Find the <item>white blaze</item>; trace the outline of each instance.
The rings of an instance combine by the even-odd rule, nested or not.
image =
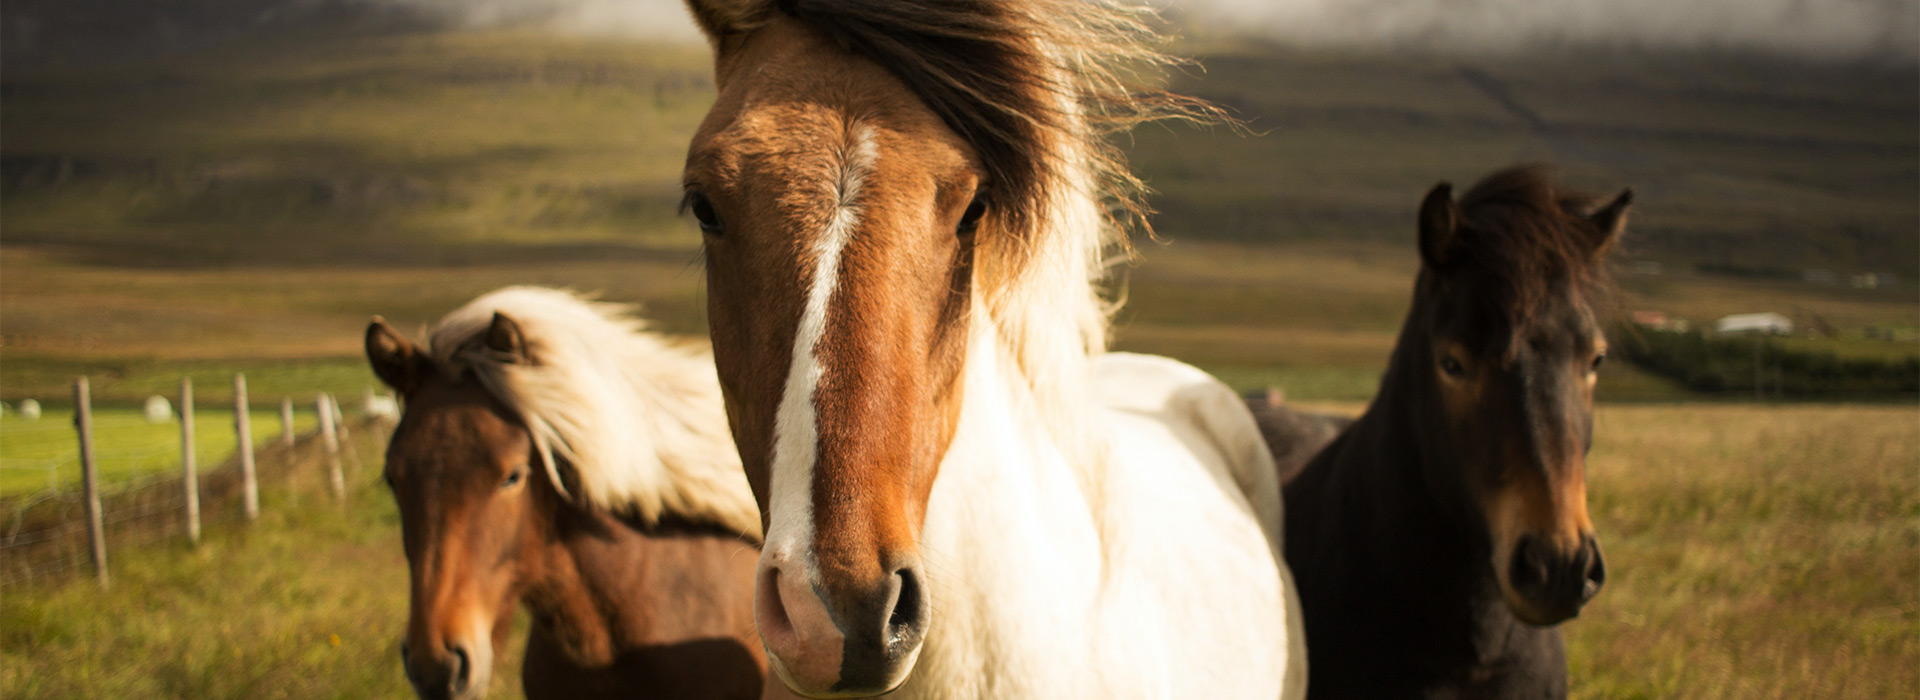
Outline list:
[[[786,382],[775,419],[770,480],[770,524],[765,548],[768,555],[782,554],[790,561],[808,561],[812,531],[811,485],[818,438],[814,394],[823,370],[816,352],[823,333],[828,304],[835,289],[842,252],[858,223],[861,212],[857,199],[877,154],[869,128],[857,126],[841,154],[837,180],[833,182],[835,211],[814,247],[816,258],[812,283],[796,330]]]

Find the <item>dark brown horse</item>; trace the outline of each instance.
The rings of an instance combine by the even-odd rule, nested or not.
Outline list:
[[[1410,311],[1378,394],[1366,412],[1286,486],[1286,557],[1297,578],[1311,652],[1309,694],[1322,698],[1486,697],[1564,697],[1567,665],[1557,623],[1575,616],[1605,582],[1605,567],[1585,509],[1584,459],[1592,438],[1592,391],[1606,349],[1596,305],[1606,282],[1602,258],[1623,227],[1630,190],[1603,206],[1562,189],[1540,168],[1514,168],[1491,175],[1455,203],[1446,183],[1430,191],[1419,213],[1419,247],[1423,261]]]
[[[406,409],[389,447],[385,475],[399,506],[412,583],[411,613],[402,655],[408,677],[422,698],[474,698],[486,694],[494,650],[507,639],[515,603],[524,603],[533,618],[521,682],[529,698],[760,698],[765,657],[753,626],[752,607],[758,518],[728,438],[710,361],[634,333],[632,323],[553,290],[509,289],[483,297],[449,316],[434,332],[431,353],[417,347],[378,319],[368,329],[365,350],[377,375],[404,396]],[[583,445],[576,428],[608,415],[632,419],[618,428],[629,447],[652,446],[644,455],[627,455],[606,445]],[[630,382],[651,381],[646,372],[665,373],[647,400],[614,407]],[[610,375],[594,363],[650,356],[644,371]],[[730,475],[733,482],[696,483]],[[593,418],[554,415],[587,411]],[[667,415],[628,415],[657,409]]]

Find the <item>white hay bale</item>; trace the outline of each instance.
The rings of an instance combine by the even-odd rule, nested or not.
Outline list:
[[[17,409],[22,419],[29,420],[38,420],[41,416],[42,411],[39,403],[33,399],[24,399],[19,402]]]
[[[167,398],[157,395],[147,397],[143,409],[146,420],[150,423],[161,423],[169,421],[174,416],[171,405]]]

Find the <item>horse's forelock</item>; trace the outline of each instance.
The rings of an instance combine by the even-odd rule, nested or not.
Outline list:
[[[1472,288],[1467,292],[1501,316],[1515,334],[1530,326],[1543,310],[1560,299],[1597,310],[1610,296],[1613,284],[1599,247],[1604,235],[1585,216],[1597,200],[1589,195],[1562,187],[1548,170],[1539,166],[1523,166],[1496,172],[1475,185],[1459,200],[1464,226],[1454,241],[1448,274],[1464,278]],[[1504,338],[1507,352],[1512,351],[1515,338]]]
[[[987,172],[997,230],[1017,239],[1048,235],[1049,193],[1063,187],[1090,187],[1088,194],[1102,199],[1119,229],[1145,224],[1144,185],[1128,172],[1122,154],[1104,137],[1144,121],[1165,118],[1215,120],[1222,114],[1205,103],[1166,92],[1155,83],[1163,70],[1182,62],[1159,51],[1151,8],[1097,0],[987,0],[939,3],[896,0],[792,0],[779,3],[780,9],[847,48],[887,68],[975,150]],[[1028,240],[1011,248],[1018,253],[1034,247]]]

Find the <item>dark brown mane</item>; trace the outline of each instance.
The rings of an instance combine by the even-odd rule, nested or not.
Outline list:
[[[1144,224],[1143,185],[1127,171],[1122,155],[1103,136],[1157,118],[1213,119],[1220,113],[1199,101],[1179,97],[1147,84],[1159,71],[1180,61],[1157,51],[1158,37],[1147,23],[1155,18],[1149,10],[1098,2],[983,0],[936,2],[904,0],[781,0],[776,7],[892,72],[978,152],[987,172],[994,213],[1007,231],[1025,232],[1045,216],[1047,192],[1075,166],[1091,166],[1098,187],[1124,225]],[[1078,162],[1060,162],[1061,144],[1071,145]]]
[[[1607,266],[1602,263],[1607,234],[1586,217],[1598,202],[1590,195],[1562,187],[1547,167],[1521,166],[1499,171],[1480,181],[1459,200],[1463,223],[1455,239],[1450,242],[1445,273],[1468,281],[1476,298],[1499,307],[1491,310],[1501,315],[1514,331],[1526,327],[1538,311],[1557,296],[1571,294],[1570,301],[1597,307],[1608,297],[1613,287]]]

